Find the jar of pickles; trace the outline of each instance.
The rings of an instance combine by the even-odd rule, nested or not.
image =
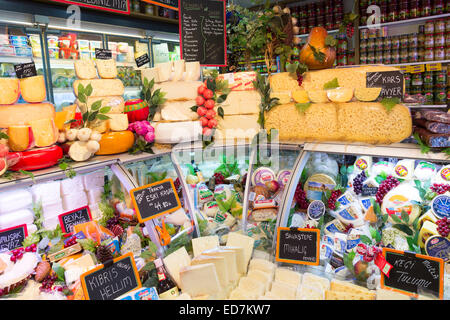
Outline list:
[[[400,40],[399,36],[394,36],[392,37],[391,38],[391,48],[394,49],[400,49]]]
[[[425,24],[425,28],[424,30],[425,34],[433,34],[434,32],[434,26],[435,28],[433,20],[428,20],[428,22],[427,20]]]
[[[434,101],[434,97],[433,92],[432,90],[425,90],[424,93],[425,102],[423,103],[426,105],[432,105]]]
[[[409,48],[409,57],[408,62],[419,62],[419,60],[418,49],[416,48]]]
[[[424,89],[432,89],[433,87],[433,72],[428,71],[423,73],[423,85]]]
[[[447,97],[446,90],[444,89],[435,89],[434,92],[434,103],[437,105],[443,105],[447,104]]]
[[[444,0],[434,0],[433,3],[433,7],[432,14],[435,15],[439,15],[444,13]]]
[[[381,51],[376,51],[375,54],[375,63],[378,64],[382,64],[383,62],[383,52]]]
[[[405,20],[409,18],[409,14],[408,1],[401,1],[399,7],[398,20]]]
[[[383,51],[384,43],[384,42],[383,38],[379,37],[380,38],[375,39],[375,50],[382,51]]]
[[[432,34],[426,34],[425,37],[424,46],[425,48],[429,48],[434,47],[434,35]]]
[[[374,52],[369,52],[367,56],[367,64],[374,64],[375,62],[375,56]]]
[[[409,52],[407,48],[404,48],[400,50],[400,63],[407,63],[409,60]]]
[[[420,7],[419,0],[410,0],[409,7],[409,18],[412,19],[416,18],[420,16]]]
[[[390,50],[387,50],[383,51],[383,64],[391,64],[391,52]]]
[[[394,64],[399,64],[400,62],[400,53],[398,49],[394,50],[392,50],[391,53],[391,63]]]
[[[367,53],[361,53],[360,56],[360,64],[367,64]]]
[[[408,35],[408,40],[409,44],[408,44],[410,48],[417,48],[418,46],[418,35],[417,33],[413,33]]]
[[[422,0],[421,7],[421,16],[430,16],[432,12],[431,0]]]
[[[383,46],[384,50],[391,50],[392,45],[391,41],[391,37],[384,37],[383,40]]]
[[[367,42],[367,50],[370,51],[374,51],[375,49],[375,39],[371,38],[369,38]]]
[[[368,40],[363,39],[361,40],[360,41],[360,52],[367,52],[367,46]]]
[[[446,26],[445,20],[443,19],[437,19],[439,20],[435,20],[434,25],[434,32],[437,33],[441,33],[445,32]]]
[[[435,71],[433,75],[434,77],[434,83],[436,88],[446,88],[447,84],[447,67],[443,66],[441,71]]]
[[[418,57],[419,61],[424,61],[424,59],[425,49],[422,47],[418,47],[417,49],[418,53]]]
[[[424,57],[424,61],[433,61],[434,59],[434,52],[433,48],[425,48]]]
[[[444,33],[436,33],[434,36],[434,46],[437,47],[444,47],[445,45],[445,37]]]
[[[444,47],[440,46],[442,47],[435,47],[434,50],[434,59],[437,60],[444,60],[445,56],[445,51]]]
[[[408,35],[401,35],[400,38],[400,48],[407,48],[409,43]]]

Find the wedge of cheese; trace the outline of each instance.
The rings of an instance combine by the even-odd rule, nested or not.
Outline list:
[[[221,285],[225,290],[229,285],[230,283],[228,275],[228,269],[226,265],[225,259],[226,258],[221,256],[200,255],[196,257],[191,261],[191,265],[197,265],[202,264],[211,263],[215,265],[216,271]]]
[[[236,253],[233,251],[229,250],[225,250],[218,248],[207,250],[202,252],[203,255],[219,256],[225,257],[226,263],[228,270],[229,280],[231,281],[232,285],[236,284],[239,279],[239,275],[237,271],[237,264]]]
[[[157,67],[159,81],[164,82],[169,81],[172,72],[173,62],[174,61],[170,61],[168,62],[155,64],[156,69]]]
[[[211,263],[204,264],[182,267],[180,270],[180,286],[183,291],[187,293],[192,297],[204,295],[209,295],[213,299],[219,299],[223,293],[216,270],[215,265]]]
[[[204,237],[194,238],[192,240],[192,244],[194,257],[201,255],[204,251],[216,248],[220,245],[218,236],[202,236]]]
[[[255,279],[265,284],[265,291],[269,291],[270,289],[272,280],[272,276],[268,273],[261,271],[262,270],[252,269],[254,270],[249,270],[247,274],[247,277]]]
[[[325,293],[325,300],[374,300],[375,298],[375,293],[357,293],[338,291],[334,291],[326,290]]]
[[[355,91],[355,96],[357,100],[364,102],[368,102],[375,101],[379,96],[381,92],[382,88],[356,88]]]
[[[266,286],[266,284],[254,278],[247,277],[243,277],[241,278],[240,278],[238,287],[250,293],[255,295],[257,297],[264,295]]]
[[[166,256],[163,260],[165,266],[171,277],[173,278],[179,288],[181,286],[180,275],[180,269],[191,264],[191,259],[185,248],[186,247],[181,247],[181,248]]]
[[[117,77],[117,72],[116,63],[114,59],[110,59],[104,60],[98,59],[95,61],[96,65],[99,76],[103,79],[113,79]]]
[[[191,107],[197,104],[194,100],[189,100],[187,101],[168,101],[161,105],[160,109],[161,115],[161,119],[165,121],[193,121],[198,119],[197,113],[192,111]]]
[[[184,80],[187,81],[196,81],[200,79],[201,67],[199,62],[197,61],[195,62],[186,62],[185,65],[185,69],[186,71],[184,75]]]
[[[117,79],[94,79],[90,80],[75,80],[73,84],[74,93],[78,98],[78,88],[81,84],[85,89],[90,83],[93,89],[92,93],[90,97],[118,96],[122,96],[124,93],[124,86],[121,80]]]
[[[108,114],[118,114],[124,112],[125,102],[122,96],[104,96],[102,97],[87,97],[86,103],[82,103],[77,98],[76,102],[82,114],[86,112],[91,110],[93,104],[98,101],[101,101],[101,107],[109,107],[111,108]]]
[[[250,90],[246,91],[231,91],[228,95],[226,100],[222,104],[223,109],[226,116],[232,115],[236,115],[257,114],[260,112],[261,97],[258,91],[254,90]],[[216,113],[218,108],[216,107]]]
[[[76,111],[77,106],[75,105],[76,104],[65,107],[63,107],[63,109],[55,114],[55,124],[60,132],[68,129],[70,128],[70,123],[66,124],[67,121],[74,119]]]
[[[110,119],[106,120],[109,122],[108,126],[112,132],[113,131],[118,132],[127,130],[129,124],[128,120],[128,116],[125,114],[107,114]]]
[[[19,98],[20,94],[19,85],[19,79],[15,78],[0,78],[0,105],[3,104],[7,105],[16,103]]]
[[[255,258],[253,259],[251,259],[249,265],[249,270],[257,269],[267,273],[271,275],[273,275],[275,271],[275,264],[269,261],[261,259]]]
[[[204,83],[200,81],[180,81],[178,82],[168,82],[156,83],[154,87],[155,90],[159,89],[166,94],[165,98],[169,101],[173,100],[176,101],[180,101],[195,100],[197,96],[197,88]]]
[[[309,90],[311,91],[307,91],[308,97],[311,102],[316,103],[325,103],[329,102],[329,97],[328,99],[327,91],[323,90]]]
[[[30,123],[33,134],[35,145],[38,147],[47,147],[55,144],[59,136],[59,132],[52,118],[48,119],[44,119],[32,121]]]
[[[34,140],[32,132],[30,126],[26,126],[22,125],[23,126],[10,126],[7,131],[8,138],[8,145],[11,151],[24,151],[30,148],[34,145]]]
[[[353,97],[353,89],[349,88],[339,87],[340,88],[330,89],[332,90],[327,90],[327,96],[330,101],[339,103],[343,103],[351,101]]]
[[[238,233],[234,232],[233,232],[228,233],[228,234],[226,246],[236,247],[240,247],[244,248],[244,254],[247,267],[249,262],[252,255],[255,240],[251,237]]]
[[[296,296],[296,300],[324,300],[325,298],[325,292],[322,288],[321,286],[301,285],[297,292]]]
[[[20,89],[22,97],[26,102],[31,103],[38,103],[43,102],[46,98],[46,89],[44,77],[41,74],[36,76],[20,79],[19,84],[20,82]]]
[[[182,78],[185,71],[185,60],[176,60],[173,62],[174,72],[171,80],[174,82],[180,81]]]
[[[298,288],[301,282],[301,274],[295,271],[282,267],[280,267],[275,270],[275,281],[279,282],[283,282],[294,286]]]
[[[272,294],[281,298],[285,300],[295,300],[296,296],[297,288],[293,286],[283,282],[274,281],[276,282],[272,282],[271,292]]]
[[[143,84],[146,78],[149,83],[152,79],[156,83],[161,82],[159,79],[159,77],[158,68],[154,67],[156,68],[147,68],[141,69],[141,79]]]
[[[323,290],[328,290],[330,287],[330,281],[326,278],[322,277],[309,273],[304,273],[302,277],[302,285],[307,285],[315,287],[319,286]]]
[[[236,255],[237,265],[237,272],[241,275],[243,275],[247,273],[247,265],[245,259],[245,255],[244,248],[240,247],[224,246],[223,246],[219,248],[225,250],[229,250],[234,251]]]
[[[97,72],[94,61],[90,59],[83,59],[81,60],[75,60],[74,65],[76,75],[79,79],[86,80],[93,79],[97,78]]]

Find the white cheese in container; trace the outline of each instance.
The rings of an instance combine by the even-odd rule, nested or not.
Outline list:
[[[42,210],[44,219],[52,218],[61,214],[64,213],[63,204],[61,199],[59,198],[55,198],[56,202],[50,203],[43,203],[42,206]]]
[[[65,211],[69,211],[77,209],[88,205],[88,200],[85,192],[79,192],[81,193],[76,193],[71,195],[67,195],[62,197],[63,208]]]
[[[24,224],[32,224],[34,220],[34,215],[32,210],[28,209],[23,209],[16,211],[3,215],[0,216],[0,229],[4,229]]]
[[[33,198],[33,202],[38,203],[40,200],[43,204],[46,203],[53,203],[55,198],[60,198],[61,192],[61,188],[60,181],[54,181],[50,182],[42,183],[34,185],[31,187],[31,191]]]
[[[83,191],[83,182],[82,177],[81,175],[77,175],[74,177],[61,180],[61,195],[68,195],[77,192]]]
[[[29,207],[32,205],[32,196],[29,189],[14,189],[16,190],[4,191],[0,192],[0,216],[17,210]]]
[[[84,189],[87,190],[95,189],[104,186],[104,174],[103,170],[99,170],[85,175],[82,177]]]

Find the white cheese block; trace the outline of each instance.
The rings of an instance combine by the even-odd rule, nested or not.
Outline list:
[[[0,191],[0,216],[20,209],[26,208],[31,206],[33,201],[32,195],[29,189],[16,189],[8,191]]]
[[[325,293],[321,286],[315,286],[305,285],[301,285],[297,292],[296,296],[296,300],[324,300],[325,298]]]
[[[237,287],[230,293],[229,300],[255,300],[258,298],[257,297],[254,292],[250,292],[240,287]]]
[[[97,220],[101,219],[102,215],[102,212],[99,207],[99,203],[95,203],[93,204],[89,204],[89,208],[91,213],[92,218],[95,220]]]
[[[330,281],[326,278],[322,277],[309,273],[304,273],[302,277],[302,285],[316,286],[320,286],[324,291],[329,290],[330,286]]]
[[[34,220],[34,215],[32,210],[28,209],[21,209],[16,211],[8,213],[0,216],[0,230],[24,224],[32,224]]]
[[[37,203],[41,200],[43,204],[46,203],[53,203],[55,198],[60,198],[61,187],[60,186],[60,181],[53,181],[51,182],[41,183],[33,185],[31,188],[31,192],[33,197],[33,203]]]
[[[87,196],[85,192],[78,192],[80,193],[76,193],[69,195],[64,195],[62,198],[63,207],[64,211],[69,211],[77,209],[88,205],[88,201]]]
[[[184,80],[187,81],[196,81],[200,79],[201,69],[200,62],[187,62],[186,61],[185,66],[186,71],[184,75]]]
[[[174,73],[172,79],[173,82],[176,82],[181,80],[183,76],[185,69],[185,60],[175,60],[173,63],[174,69]]]
[[[236,247],[240,247],[244,248],[244,252],[246,264],[247,267],[249,262],[252,255],[254,244],[254,238],[239,233],[233,232],[229,232],[228,235],[226,244],[227,246]]]
[[[205,250],[207,250],[219,247],[219,237],[217,236],[203,236],[205,237],[193,238],[192,240],[192,244],[194,257],[201,255]]]
[[[272,283],[271,291],[270,292],[275,295],[285,300],[295,300],[296,296],[297,288],[293,286],[283,282],[281,282],[276,281]]]
[[[292,270],[282,267],[280,267],[275,270],[275,281],[279,282],[283,282],[291,285],[297,288],[300,285],[301,281],[301,274]]]
[[[159,73],[158,69],[160,69],[156,67],[154,68],[149,68],[141,69],[141,79],[143,84],[144,82],[145,77],[148,81],[149,82],[153,79],[155,83],[161,82],[159,79]]]
[[[219,140],[232,140],[236,139],[241,140],[252,140],[255,136],[259,132],[261,128],[258,122],[258,114],[253,114],[251,115],[240,115],[224,116],[224,118],[218,117],[218,123],[215,138]]]
[[[213,249],[207,250],[202,253],[204,255],[221,256],[225,257],[226,263],[228,270],[229,279],[233,285],[236,284],[239,278],[239,275],[237,271],[237,263],[236,254],[234,251],[219,249],[221,248],[215,248]]]
[[[42,210],[44,219],[49,219],[64,213],[64,211],[63,206],[61,198],[55,198],[56,201],[52,203],[43,203],[42,206]],[[81,192],[84,193],[83,189]]]
[[[128,121],[128,116],[125,114],[108,114],[109,119],[108,121],[110,130],[113,131],[117,132],[124,131],[128,129],[129,122]]]
[[[161,107],[161,119],[165,121],[193,121],[198,119],[197,113],[192,111],[191,107],[196,105],[196,102],[193,100],[186,101],[169,101],[164,103]]]
[[[191,262],[191,265],[196,265],[200,264],[211,263],[215,265],[216,271],[222,288],[226,289],[229,285],[228,269],[226,265],[225,258],[225,257],[218,256],[198,255],[200,256],[196,256]]]
[[[104,172],[103,170],[99,170],[82,176],[83,184],[84,188],[86,191],[104,186]]]
[[[209,295],[213,298],[219,298],[222,293],[223,293],[215,267],[215,265],[211,263],[198,265],[190,266],[185,266],[180,269],[180,275],[181,289],[193,297],[198,296],[205,295]]]
[[[254,90],[247,91],[231,91],[228,95],[226,100],[222,104],[225,116],[235,115],[258,114],[260,111],[261,97],[258,91]]]
[[[84,190],[83,185],[82,177],[81,175],[77,175],[72,178],[69,178],[61,180],[61,195],[68,195],[72,193],[82,191]]]
[[[44,229],[49,230],[53,230],[59,224],[59,220],[57,216],[50,218],[44,220],[42,224],[44,228]]]
[[[266,284],[265,283],[253,278],[247,277],[241,277],[239,281],[239,285],[238,287],[248,292],[252,293],[257,297],[264,295],[265,291]]]
[[[201,125],[199,121],[189,121],[187,122],[175,122],[167,123],[159,122],[151,124],[155,127],[155,142],[163,144],[175,144],[185,142],[197,141],[201,139],[202,129]]]
[[[93,205],[99,203],[101,200],[102,193],[104,192],[104,188],[100,187],[100,188],[91,189],[87,191],[86,191],[88,199],[88,203],[89,205]]]
[[[77,99],[76,103],[82,114],[83,114],[87,111],[91,111],[92,105],[98,101],[101,101],[101,107],[110,107],[108,114],[119,114],[124,112],[125,101],[124,101],[123,97],[119,96],[105,96],[101,97],[87,97],[87,103],[83,103]]]
[[[157,67],[159,81],[162,82],[169,81],[172,71],[173,61],[168,62],[155,64],[156,69]]]
[[[96,60],[96,65],[99,76],[103,79],[113,79],[117,77],[117,72],[116,63],[114,59],[109,59],[105,60],[101,59],[97,59],[99,60]]]
[[[376,300],[410,300],[411,298],[407,295],[397,292],[391,290],[378,288],[376,291]]]
[[[182,81],[178,82],[169,82],[155,83],[154,90],[160,89],[161,91],[166,93],[165,98],[170,101],[171,100],[185,101],[186,100],[195,100],[198,94],[197,91],[198,87],[204,83],[200,81]]]
[[[220,248],[226,250],[231,250],[235,252],[236,253],[237,265],[237,270],[239,274],[243,275],[247,273],[247,265],[245,259],[245,255],[244,248],[241,247],[226,246]]]
[[[261,250],[254,250],[252,256],[251,254],[251,258],[256,258],[266,260],[270,260],[270,254]]]
[[[269,261],[255,258],[250,260],[249,269],[250,270],[256,269],[267,273],[271,275],[273,275],[275,271],[275,264]]]
[[[271,292],[266,292],[264,296],[259,297],[258,300],[282,300],[282,298],[280,298],[280,297],[276,295]]]
[[[162,259],[167,270],[172,278],[176,283],[178,287],[181,287],[180,274],[180,269],[191,264],[191,259],[185,248],[186,247],[182,247]]]
[[[268,291],[270,290],[271,284],[273,278],[271,274],[261,271],[262,270],[252,269],[254,270],[249,270],[247,274],[247,277],[253,278],[265,284],[265,290]]]
[[[92,85],[93,91],[90,97],[116,96],[122,96],[124,93],[124,85],[120,79],[95,79],[91,80],[75,80],[73,84],[74,92],[78,98],[78,87],[81,83],[85,89],[90,83]]]

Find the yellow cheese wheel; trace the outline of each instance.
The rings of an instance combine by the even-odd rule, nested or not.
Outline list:
[[[46,99],[46,90],[44,78],[42,75],[35,76],[21,79],[20,80],[20,89],[22,97],[26,102],[33,103],[40,103]]]
[[[342,103],[349,102],[353,97],[353,89],[349,88],[347,88],[341,87],[343,88],[338,88],[332,89],[327,91],[327,97],[333,102]]]
[[[16,103],[19,98],[20,93],[19,86],[19,80],[16,78],[0,78],[0,104],[12,104]]]
[[[30,127],[28,126],[23,125],[21,126],[12,126],[8,128],[7,134],[9,139],[8,140],[8,144],[11,151],[17,151],[15,152],[24,151],[31,147],[32,140],[31,142],[30,139]]]
[[[34,138],[35,144],[38,147],[47,147],[55,144],[58,138],[58,130],[54,122],[54,119],[50,118],[51,119],[43,119],[32,121],[30,123],[32,130]]]
[[[359,101],[368,102],[374,101],[379,97],[382,88],[356,88],[355,91],[355,96]]]
[[[309,101],[309,99],[308,94],[306,90],[300,89],[302,90],[298,90],[292,91],[292,97],[296,103],[308,103]]]
[[[310,90],[312,91],[308,91],[308,96],[311,102],[316,103],[324,103],[329,102],[328,96],[327,95],[327,91],[323,90]]]
[[[55,119],[55,110],[53,105],[49,103],[41,103],[39,104],[27,104],[5,105],[0,105],[0,128],[7,128],[11,126],[24,125],[29,125],[30,121],[50,118]]]
[[[115,132],[111,132],[103,134],[101,139],[99,142],[100,148],[96,155],[108,155],[122,153],[126,152],[133,146],[134,140],[134,135],[131,131],[125,130],[127,131]]]

